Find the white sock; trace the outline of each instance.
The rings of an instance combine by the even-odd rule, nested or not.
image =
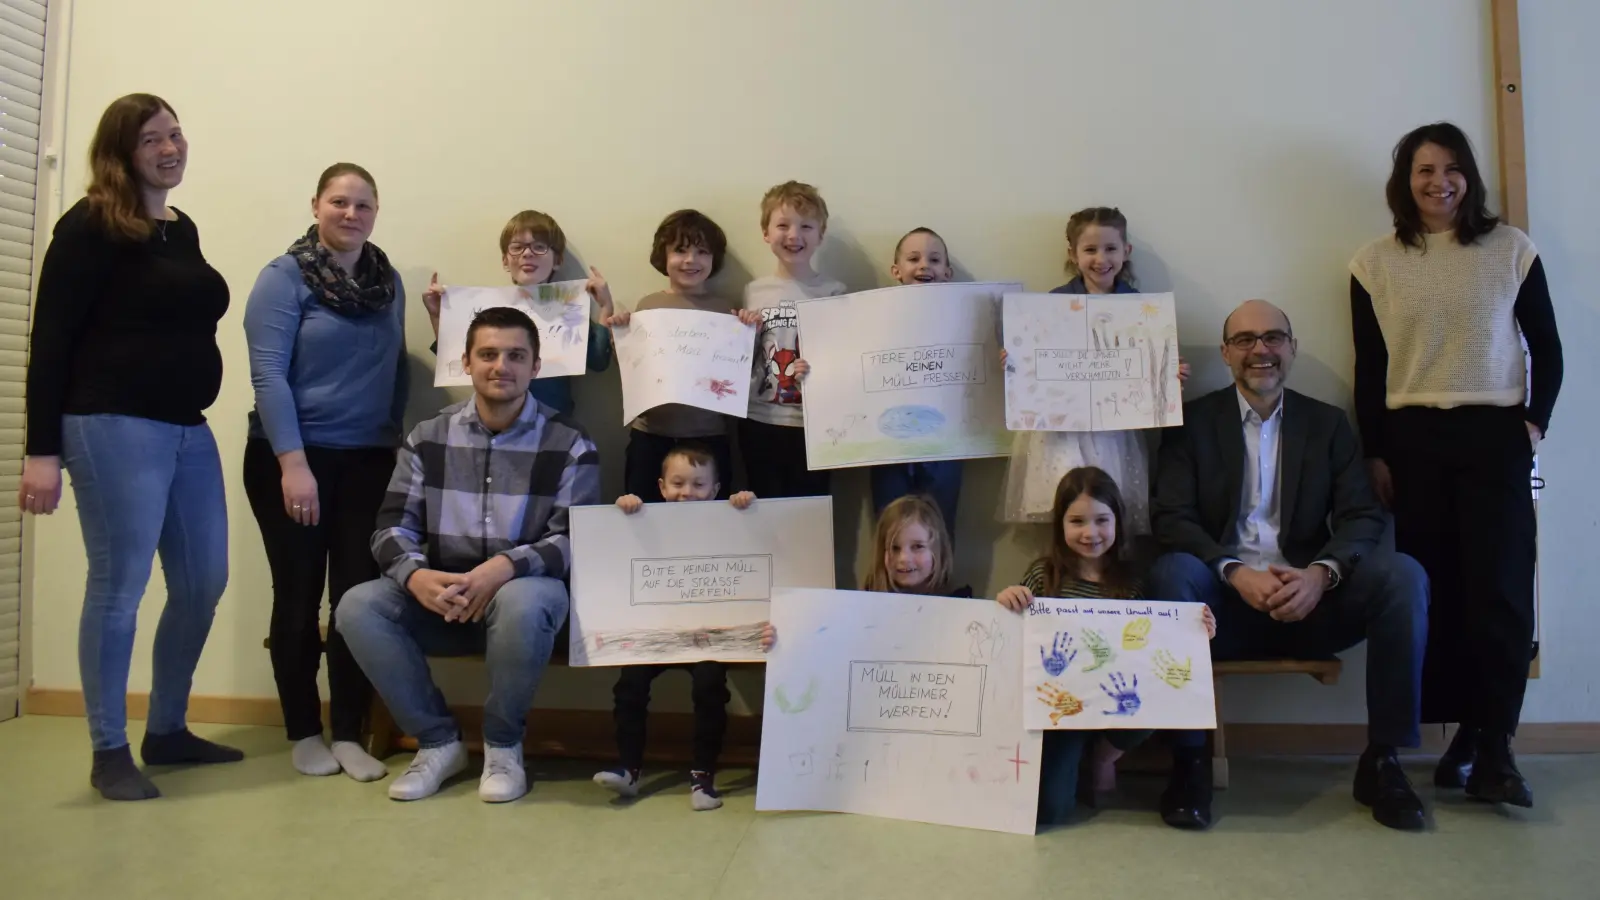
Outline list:
[[[325,776],[337,774],[340,770],[340,764],[319,734],[298,740],[293,745],[291,755],[294,768],[302,774],[316,776]]]
[[[386,765],[370,755],[356,742],[339,741],[332,744],[332,754],[338,765],[349,777],[360,782],[372,782],[383,778],[389,773]]]

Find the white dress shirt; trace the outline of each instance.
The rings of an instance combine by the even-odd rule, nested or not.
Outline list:
[[[1218,574],[1225,580],[1229,566],[1239,563],[1264,572],[1269,566],[1290,567],[1289,563],[1282,554],[1279,539],[1282,522],[1281,497],[1281,435],[1283,419],[1283,400],[1281,394],[1275,409],[1265,418],[1261,417],[1236,388],[1245,447],[1245,459],[1238,523],[1232,546],[1233,555],[1220,561],[1217,567]],[[1319,560],[1312,564],[1326,567],[1330,573],[1329,587],[1336,585],[1341,575],[1338,564],[1331,560]]]

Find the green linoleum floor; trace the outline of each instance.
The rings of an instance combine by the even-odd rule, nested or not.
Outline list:
[[[429,800],[404,805],[387,800],[386,784],[300,776],[291,769],[288,744],[277,729],[197,725],[197,732],[244,748],[250,757],[240,765],[154,772],[164,798],[130,805],[103,802],[89,789],[87,732],[81,719],[34,717],[0,724],[0,897],[7,898],[432,898],[826,898],[1061,898],[1194,900],[1256,898],[1600,898],[1600,757],[1566,756],[1523,760],[1540,806],[1512,813],[1423,789],[1433,815],[1428,833],[1398,834],[1380,827],[1348,797],[1353,760],[1235,759],[1232,788],[1217,795],[1218,825],[1203,835],[1165,829],[1152,811],[1160,780],[1126,776],[1117,807],[1033,838],[832,814],[756,814],[750,772],[725,771],[726,807],[715,812],[691,812],[686,778],[668,772],[646,773],[653,793],[625,806],[588,781],[593,764],[535,760],[531,795],[512,805],[490,806],[476,800],[476,768]],[[1410,769],[1415,782],[1427,782],[1430,760],[1418,759]],[[391,773],[402,772],[409,753],[390,758]]]

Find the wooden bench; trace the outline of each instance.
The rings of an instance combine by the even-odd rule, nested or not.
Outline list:
[[[532,710],[523,749],[530,756],[607,760],[615,758],[616,746],[610,710],[543,710]],[[650,719],[651,747],[645,756],[648,762],[689,763],[692,744],[692,714],[652,713]],[[366,751],[379,760],[399,750],[416,750],[415,738],[402,733],[383,700],[374,692],[364,731]],[[759,759],[760,716],[730,716],[722,757],[726,764],[753,767]],[[455,710],[468,750],[482,752],[482,709]],[[565,626],[558,632],[548,666],[566,667],[568,659],[568,633]],[[439,658],[483,661],[483,655],[468,656]],[[761,664],[730,664],[730,670]],[[263,648],[270,650],[270,637],[263,639]],[[321,629],[324,643],[328,632],[326,624]]]
[[[1333,685],[1337,683],[1342,672],[1342,662],[1334,657],[1306,660],[1273,660],[1223,661],[1213,663],[1213,675],[1216,704],[1217,727],[1213,735],[1213,766],[1214,784],[1219,789],[1226,789],[1229,781],[1229,767],[1226,750],[1226,738],[1222,710],[1222,690],[1221,679],[1226,676],[1298,674],[1306,675],[1325,685]]]

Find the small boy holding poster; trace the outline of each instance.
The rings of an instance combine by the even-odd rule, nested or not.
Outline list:
[[[761,201],[761,234],[779,263],[775,274],[753,280],[744,290],[744,308],[758,315],[756,352],[752,375],[749,416],[740,426],[741,447],[751,487],[767,497],[792,497],[828,495],[830,478],[826,471],[810,472],[807,461],[801,383],[809,368],[800,353],[796,301],[846,294],[845,284],[816,272],[811,263],[825,236],[829,209],[814,186],[790,180],[768,190]]]
[[[714,788],[714,775],[726,728],[729,696],[725,663],[706,659],[690,666],[695,723],[693,767],[691,771],[691,806],[698,812],[722,807],[720,793]],[[637,796],[644,751],[651,684],[661,674],[676,665],[633,665],[621,667],[614,691],[614,718],[619,755],[619,766],[599,772],[592,780],[623,797]],[[657,491],[665,502],[707,501],[721,495],[720,474],[714,455],[703,447],[685,443],[669,448],[661,465]],[[618,498],[617,506],[630,516],[640,511],[645,501],[631,493]],[[730,504],[739,510],[748,509],[757,497],[746,490],[731,495]]]
[[[653,238],[650,265],[669,279],[667,289],[647,295],[637,303],[634,313],[657,309],[677,309],[736,314],[746,325],[758,322],[756,313],[734,310],[731,303],[709,291],[707,281],[721,270],[726,254],[726,238],[722,229],[709,217],[691,208],[670,213],[659,225]],[[669,453],[686,440],[705,447],[714,459],[713,479],[732,489],[731,443],[725,414],[672,402],[649,409],[631,422],[629,440],[625,453],[624,487],[628,494],[652,503],[664,500],[658,484]],[[633,313],[624,310],[608,316],[601,323],[607,326],[627,326]],[[715,497],[725,500],[729,495],[720,487]]]

